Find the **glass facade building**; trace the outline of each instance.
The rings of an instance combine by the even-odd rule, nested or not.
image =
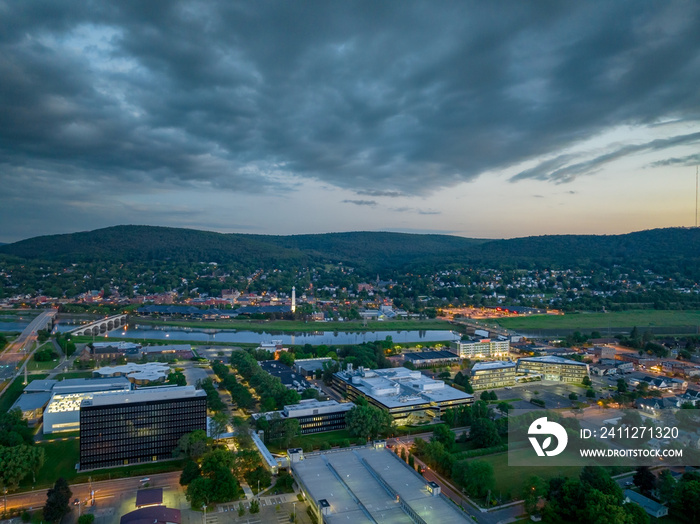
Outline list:
[[[98,399],[84,400],[80,408],[80,469],[84,470],[155,461],[173,458],[173,452],[184,434],[197,430],[207,430],[206,409],[206,395],[204,391],[196,390],[191,386],[169,388],[157,388],[104,395]]]

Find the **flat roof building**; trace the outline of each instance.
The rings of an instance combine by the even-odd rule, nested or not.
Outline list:
[[[159,387],[131,391],[105,393],[82,401],[80,407],[80,469],[83,470],[171,459],[181,437],[193,431],[207,429],[206,408],[206,393],[191,386]]]
[[[292,474],[309,501],[319,523],[348,523],[359,524],[377,522],[387,522],[399,524],[411,524],[416,522],[445,523],[466,522],[472,520],[436,490],[423,478],[393,453],[382,447],[363,447],[324,454],[305,455],[303,459],[291,462]]]
[[[573,383],[581,383],[584,377],[589,376],[589,368],[588,364],[556,356],[545,356],[541,357],[530,357],[520,358],[517,363],[517,372],[521,373],[541,375],[544,380],[549,380]]]
[[[305,377],[313,377],[316,372],[323,369],[323,364],[331,362],[331,357],[323,357],[321,358],[303,359],[295,360],[293,370]]]
[[[404,360],[412,363],[416,367],[424,367],[441,364],[449,364],[458,362],[460,357],[456,354],[450,351],[421,351],[419,352],[407,352],[403,354]]]
[[[477,362],[472,368],[470,373],[471,377],[470,382],[473,389],[492,389],[502,387],[511,386],[515,384],[516,367],[516,362],[504,361],[495,361],[491,362]]]
[[[267,360],[259,362],[260,367],[267,373],[280,379],[280,380],[286,387],[300,391],[308,388],[311,384],[305,380],[305,377],[292,371],[290,367],[278,361],[272,360]]]
[[[450,350],[457,354],[460,358],[479,359],[498,359],[508,357],[510,349],[510,340],[494,340],[486,338],[482,339],[455,341],[450,342]]]
[[[309,434],[343,429],[346,427],[345,414],[356,405],[350,402],[340,403],[334,400],[321,401],[314,399],[308,399],[306,400],[301,400],[298,404],[286,405],[283,410],[271,412],[254,414],[252,415],[255,420],[264,417],[271,421],[277,414],[281,420],[290,419],[295,419],[299,421],[300,434]]]
[[[370,370],[361,367],[356,370],[349,366],[348,370],[334,373],[332,387],[337,391],[353,401],[359,397],[364,397],[371,404],[388,411],[396,421],[403,423],[408,419],[425,420],[440,416],[445,409],[473,402],[473,396],[446,385],[443,381],[430,379],[419,372],[402,367]]]

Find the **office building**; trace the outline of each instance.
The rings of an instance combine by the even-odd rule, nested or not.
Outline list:
[[[409,352],[403,353],[403,357],[406,362],[411,362],[416,368],[424,367],[428,367],[436,365],[448,365],[457,364],[459,361],[459,356],[451,351],[421,351],[419,352]]]
[[[334,373],[332,387],[342,395],[353,401],[359,397],[364,397],[370,404],[388,411],[397,423],[402,424],[414,421],[418,422],[432,419],[441,415],[445,409],[473,402],[473,396],[446,385],[443,381],[430,379],[419,372],[402,367],[372,370],[361,367],[354,371],[350,365],[347,370]]]
[[[588,364],[555,356],[545,356],[541,357],[528,357],[519,359],[517,365],[517,372],[526,374],[541,375],[544,380],[548,380],[572,383],[582,383],[584,377],[589,376],[589,368]]]
[[[206,408],[206,393],[191,386],[177,387],[161,387],[122,392],[107,393],[83,400],[80,406],[80,470],[91,469],[170,459],[181,437],[185,434],[197,430],[207,430]]]
[[[497,359],[508,357],[510,349],[510,340],[494,340],[486,338],[482,339],[455,341],[450,343],[450,350],[455,353],[461,358],[467,358],[472,360]]]
[[[352,403],[340,403],[334,400],[321,401],[313,399],[301,400],[298,404],[284,406],[284,410],[251,415],[256,421],[263,416],[269,420],[279,417],[279,420],[295,419],[299,421],[300,432],[302,435],[343,429],[346,427],[345,416],[349,410],[356,406]]]
[[[473,389],[491,389],[515,385],[516,363],[507,361],[494,361],[492,362],[481,362],[474,364],[471,370],[471,375],[470,382]]]

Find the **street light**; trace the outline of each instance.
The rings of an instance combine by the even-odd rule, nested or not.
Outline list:
[[[293,502],[293,521],[296,522],[296,502]]]
[[[206,505],[202,505],[203,512],[203,524],[205,524],[206,520]]]

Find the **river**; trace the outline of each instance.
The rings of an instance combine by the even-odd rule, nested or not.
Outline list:
[[[447,330],[377,331],[367,332],[346,332],[324,331],[295,333],[261,332],[238,330],[227,330],[192,328],[187,328],[175,326],[150,326],[138,324],[134,326],[128,324],[127,329],[121,328],[108,332],[109,337],[120,337],[136,339],[170,340],[185,341],[205,341],[213,344],[218,342],[237,343],[255,343],[268,342],[272,340],[281,340],[284,345],[301,345],[305,344],[320,345],[335,345],[358,344],[369,341],[384,340],[389,335],[395,343],[428,343],[440,341],[460,340],[460,334]]]

